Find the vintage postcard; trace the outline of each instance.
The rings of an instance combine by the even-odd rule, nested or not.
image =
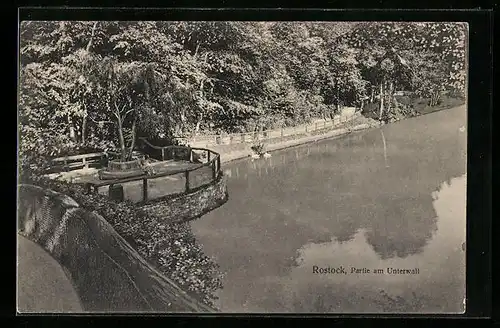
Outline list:
[[[17,309],[19,313],[326,313],[460,314],[465,312],[468,24],[459,22],[307,21],[20,21],[18,118],[19,136]]]

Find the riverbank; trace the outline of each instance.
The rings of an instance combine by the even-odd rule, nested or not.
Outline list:
[[[271,152],[318,141],[325,139],[341,137],[355,131],[359,131],[381,126],[387,124],[393,124],[404,120],[405,119],[400,119],[387,123],[382,123],[374,119],[371,119],[361,115],[352,121],[345,123],[343,127],[338,127],[332,130],[324,131],[319,131],[316,133],[303,134],[301,137],[292,139],[275,142],[266,145],[266,151]],[[228,145],[212,146],[213,150],[221,154],[221,163],[226,163],[241,159],[250,157],[253,153],[250,144],[242,144],[236,146]],[[464,103],[460,105],[451,107],[436,108],[431,111],[421,112],[416,116],[422,116],[441,111],[466,106]]]
[[[271,143],[266,145],[266,151],[271,152],[318,141],[331,138],[340,137],[348,134],[354,131],[358,131],[380,126],[383,125],[379,122],[360,115],[360,116],[350,122],[345,123],[343,127],[338,127],[332,130],[320,131],[313,133],[304,134],[300,137]],[[239,145],[230,145],[212,146],[213,150],[221,154],[221,162],[226,163],[241,159],[250,157],[253,153],[250,144],[241,144]]]

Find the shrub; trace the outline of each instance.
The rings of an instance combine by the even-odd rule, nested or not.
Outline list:
[[[264,143],[261,142],[256,144],[252,146],[251,145],[251,149],[258,155],[261,156],[266,152],[265,148],[266,148]]]
[[[219,270],[218,265],[209,258],[203,254],[201,246],[197,243],[189,225],[185,223],[165,224],[158,218],[143,211],[130,202],[115,202],[104,195],[93,193],[88,194],[82,186],[60,181],[37,177],[30,177],[21,179],[21,183],[29,183],[54,190],[67,195],[71,197],[87,210],[97,212],[107,220],[121,236],[131,244],[141,255],[166,276],[171,278],[186,292],[206,304],[213,307],[216,299],[215,291],[222,287],[222,274]]]

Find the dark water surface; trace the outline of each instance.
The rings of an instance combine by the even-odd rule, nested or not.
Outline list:
[[[463,106],[391,124],[378,129],[358,132],[339,139],[323,141],[273,153],[270,159],[246,160],[226,165],[225,170],[228,177],[229,200],[225,205],[192,223],[192,228],[207,255],[212,256],[226,274],[218,305],[225,312],[462,312],[465,293],[465,254],[464,249],[466,221],[466,110]],[[313,272],[315,267],[345,268],[346,274],[322,274]],[[388,268],[419,269],[417,274],[388,274]],[[351,273],[351,267],[369,269],[371,273]],[[375,269],[381,269],[384,273],[373,273]]]

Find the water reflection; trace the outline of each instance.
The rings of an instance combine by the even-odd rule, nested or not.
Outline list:
[[[252,173],[258,176],[263,175],[267,171],[268,173],[287,165],[291,165],[312,155],[313,154],[333,154],[339,147],[339,145],[323,141],[318,143],[312,143],[306,146],[308,147],[301,146],[292,148],[288,150],[273,152],[272,157],[265,159],[248,160],[226,167],[224,171],[226,176],[231,177],[240,177],[240,169],[244,167],[251,168],[251,170],[246,170],[241,173]],[[350,142],[345,142],[341,144],[341,147],[350,147],[351,141],[364,142],[363,134],[355,133],[348,138],[352,139]],[[287,152],[292,150],[294,159]]]
[[[432,205],[432,199],[430,194],[427,196],[423,195],[418,198],[396,202],[389,208],[387,208],[380,214],[384,217],[380,220],[368,222],[365,226],[367,230],[365,234],[367,241],[382,260],[396,256],[402,258],[412,254],[420,253],[425,245],[429,242],[437,228],[436,214]],[[430,203],[430,207],[425,205]]]
[[[367,247],[369,243],[367,231],[360,230],[348,244],[335,241],[324,243],[311,243],[301,248],[296,268],[286,279],[301,281],[303,286],[294,291],[294,302],[288,305],[287,310],[303,312],[332,312],[341,311],[366,312],[439,312],[460,313],[464,311],[463,301],[465,293],[465,253],[462,248],[462,244],[465,240],[465,220],[466,180],[465,176],[453,179],[450,184],[444,183],[432,194],[434,211],[438,218],[436,230],[440,231],[424,249],[426,251],[398,257],[388,257],[383,261],[371,250]],[[420,275],[399,275],[395,276],[379,275],[369,275],[323,276],[319,278],[310,274],[311,267],[323,263],[342,265],[347,267],[368,268],[372,270],[379,268],[385,270],[389,267],[402,268],[420,268]],[[321,306],[311,306],[319,297]],[[353,289],[357,295],[352,295]]]
[[[341,139],[323,141],[273,153],[270,159],[240,161],[226,167],[231,198],[225,205],[192,223],[193,230],[207,254],[213,256],[227,274],[223,288],[219,293],[221,310],[230,312],[319,311],[324,308],[330,311],[388,311],[387,301],[403,297],[405,302],[392,308],[422,311],[441,309],[456,310],[460,293],[463,252],[455,247],[464,241],[465,217],[442,219],[454,210],[463,211],[462,200],[452,204],[453,193],[444,201],[447,188],[462,188],[460,180],[453,179],[465,175],[466,135],[458,129],[465,124],[465,111],[453,109],[386,126],[380,129],[356,132]],[[374,265],[420,265],[425,269],[417,278],[399,277],[389,279],[364,277],[345,278],[311,275],[311,265]],[[432,197],[441,187],[440,202]]]
[[[408,162],[408,159],[396,153],[399,147],[393,147],[382,129],[375,133],[358,132],[342,139],[317,143],[295,148],[290,151],[276,152],[271,158],[248,161],[226,168],[226,176],[234,178],[243,178],[247,186],[247,191],[252,189],[254,184],[257,188],[262,188],[261,181],[267,185],[272,182],[266,180],[272,178],[280,179],[280,186],[296,192],[294,196],[300,200],[312,198],[308,204],[311,210],[325,207],[325,198],[333,205],[327,211],[331,214],[323,218],[324,222],[315,222],[331,232],[336,241],[343,242],[351,240],[360,228],[365,229],[366,239],[380,258],[403,257],[421,252],[436,230],[436,216],[432,203],[431,191],[436,187],[434,183],[424,185],[420,179],[422,173],[412,168],[405,169],[403,174],[397,174],[405,165],[400,165],[394,170],[389,170],[388,157],[395,157],[396,164],[400,161]],[[273,197],[279,197],[283,204],[287,202],[288,193],[282,198],[276,193],[281,191],[273,187]],[[370,176],[359,174],[361,170],[369,170]],[[353,216],[352,208],[357,208],[357,213]],[[423,154],[423,156],[436,156],[433,154]],[[336,183],[329,183],[333,177]],[[449,182],[449,177],[441,177]],[[334,198],[329,198],[332,191]],[[306,210],[300,207],[299,212]]]
[[[387,151],[385,135],[384,134],[383,129],[380,129],[380,130],[382,137],[384,149],[384,158],[386,167],[389,167],[387,159]]]

